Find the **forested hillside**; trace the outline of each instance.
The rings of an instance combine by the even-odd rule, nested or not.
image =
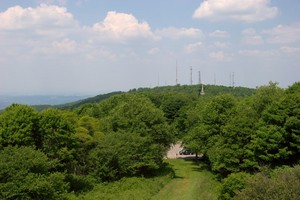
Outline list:
[[[40,111],[26,105],[14,104],[4,110],[0,115],[0,199],[98,199],[105,190],[105,184],[114,191],[108,195],[113,198],[113,194],[126,189],[129,184],[136,184],[144,192],[134,191],[141,194],[137,199],[148,199],[160,190],[155,182],[162,186],[175,175],[164,161],[164,157],[170,145],[179,140],[188,148],[197,154],[210,170],[222,183],[223,187],[219,195],[220,199],[247,199],[265,188],[269,188],[268,192],[272,191],[274,195],[290,195],[288,199],[295,199],[299,192],[299,168],[293,166],[299,163],[300,135],[300,82],[296,83],[286,89],[279,88],[276,83],[271,83],[256,89],[240,88],[232,88],[221,86],[205,86],[205,96],[199,96],[199,86],[169,86],[150,89],[146,88],[135,89],[125,93],[112,93],[70,104],[60,109],[50,108]],[[283,179],[291,184],[283,184]]]

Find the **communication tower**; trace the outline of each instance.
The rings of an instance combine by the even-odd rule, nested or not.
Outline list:
[[[191,66],[190,68],[190,82],[191,86],[193,83],[192,74],[192,70],[193,70]]]
[[[201,80],[201,73],[202,72],[198,71],[199,75],[199,86],[202,87],[198,89],[200,89],[200,93],[198,93],[202,96],[205,95],[204,88],[204,86]]]

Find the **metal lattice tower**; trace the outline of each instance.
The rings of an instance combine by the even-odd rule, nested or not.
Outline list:
[[[192,74],[192,70],[193,70],[191,66],[190,68],[190,82],[191,86],[193,83]]]
[[[178,85],[178,63],[176,59],[176,85]]]

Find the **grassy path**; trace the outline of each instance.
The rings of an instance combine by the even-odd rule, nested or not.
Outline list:
[[[206,170],[202,170],[200,165],[191,160],[177,159],[171,159],[167,160],[171,165],[175,171],[175,178],[171,181],[163,188],[162,188],[160,192],[151,199],[155,200],[213,200],[217,200],[220,184],[214,178],[212,174]]]

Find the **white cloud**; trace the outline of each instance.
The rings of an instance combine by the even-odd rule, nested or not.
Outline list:
[[[224,55],[226,54],[222,51],[219,51],[215,52],[211,52],[209,55],[210,58],[217,61],[225,61],[223,62],[227,61],[230,61],[231,59],[228,55]]]
[[[222,49],[227,48],[229,45],[229,43],[216,41],[216,42],[213,43],[213,46],[217,48]]]
[[[281,52],[286,54],[287,55],[296,55],[300,53],[300,47],[294,47],[284,46],[280,48],[280,50]]]
[[[160,49],[156,47],[154,48],[152,48],[147,51],[148,54],[150,55],[154,55],[159,53],[160,51]]]
[[[114,53],[107,49],[103,47],[99,47],[96,49],[91,49],[91,50],[86,52],[84,56],[87,61],[92,61],[92,62],[96,61],[96,62],[104,58],[109,60],[111,61],[115,61],[117,57]]]
[[[63,54],[70,53],[74,53],[77,49],[77,45],[76,41],[72,40],[68,38],[66,38],[60,41],[56,41],[52,43],[52,47],[58,52]]]
[[[171,27],[162,29],[156,31],[156,34],[161,37],[173,39],[188,38],[199,38],[203,36],[203,32],[199,29],[195,28],[180,28]]]
[[[219,39],[224,38],[228,38],[230,36],[228,32],[220,30],[217,30],[213,32],[208,35],[215,38],[221,38]]]
[[[268,41],[271,43],[281,44],[285,44],[299,42],[300,40],[300,24],[296,24],[296,25],[285,26],[283,25],[279,25],[269,30],[266,30],[262,33],[264,33],[269,36],[269,37]]]
[[[260,50],[254,49],[256,50],[240,50],[238,53],[243,56],[252,57],[265,57],[270,58],[276,55],[277,53],[275,51],[271,50]]]
[[[0,30],[15,30],[32,29],[36,30],[47,27],[55,28],[53,27],[60,28],[65,29],[65,28],[77,26],[77,22],[73,19],[73,15],[71,13],[67,12],[66,8],[62,7],[54,6],[50,6],[43,4],[35,8],[30,8],[32,7],[24,8],[18,6],[12,7],[1,13],[0,14]]]
[[[31,50],[24,53],[34,59],[35,57],[42,58],[62,58],[59,56],[63,56],[72,55],[72,56],[77,53],[80,53],[80,49],[79,45],[76,41],[69,38],[64,38],[60,40],[48,41],[43,42],[41,41],[33,41],[35,40],[28,41],[26,45],[23,50],[25,51],[26,47]]]
[[[105,39],[120,40],[124,40],[132,38],[149,38],[154,39],[155,37],[153,33],[151,32],[151,28],[147,22],[140,22],[131,14],[122,13],[118,13],[114,11],[109,11],[111,12],[108,12],[104,20],[101,22],[94,24],[92,28],[95,33],[101,38]]]
[[[251,28],[247,28],[247,29],[242,30],[242,34],[245,35],[256,35],[257,33],[255,29]]]
[[[242,39],[242,43],[249,45],[259,45],[264,44],[264,41],[261,35],[257,34],[256,30],[252,28],[249,28],[242,31],[243,38]]]
[[[189,54],[193,53],[203,48],[203,44],[202,42],[199,42],[195,43],[189,44],[184,47],[184,52],[188,53]]]
[[[222,20],[231,20],[249,22],[261,21],[274,18],[278,13],[278,8],[270,6],[270,0],[207,0],[203,1],[194,13],[192,17],[200,19],[206,18],[219,21]]]

